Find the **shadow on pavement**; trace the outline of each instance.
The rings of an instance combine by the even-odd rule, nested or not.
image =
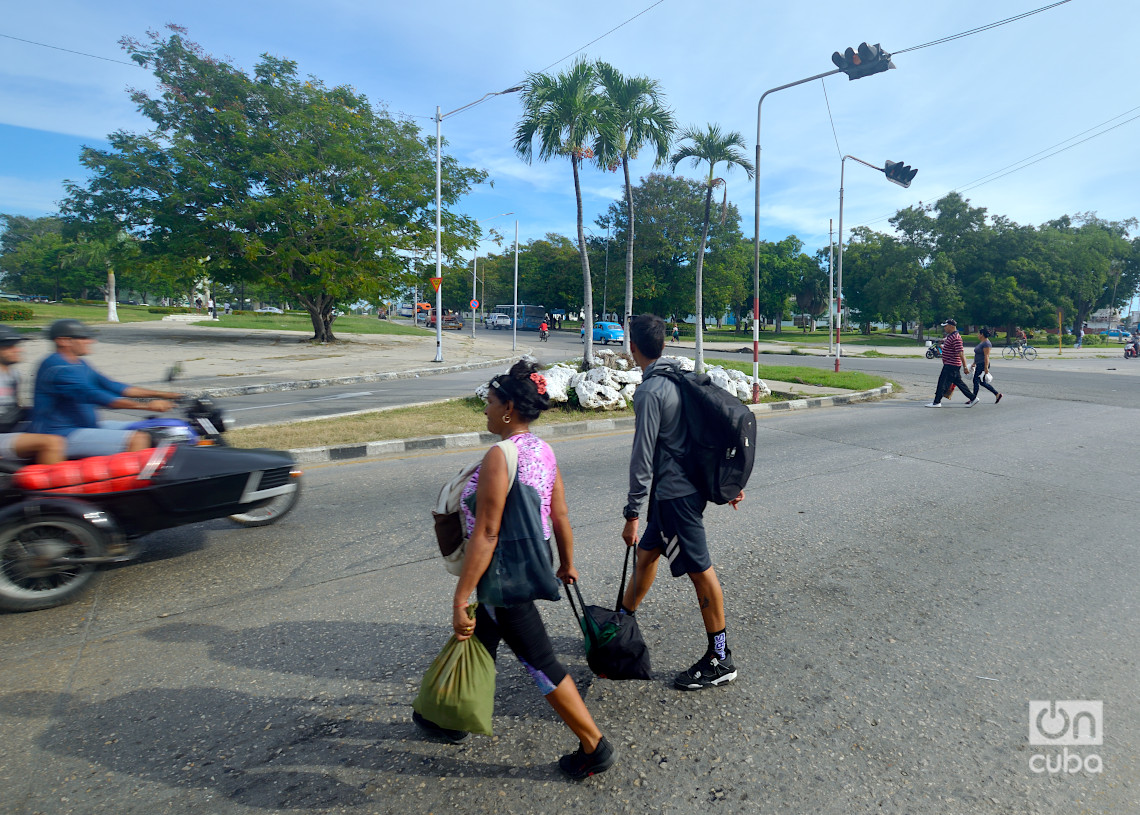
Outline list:
[[[353,684],[368,680],[378,684],[375,694],[300,696],[261,695],[230,687],[145,688],[93,703],[76,695],[26,691],[0,695],[0,714],[27,719],[50,719],[36,740],[43,751],[130,777],[126,785],[135,789],[152,784],[187,790],[201,790],[240,805],[268,810],[342,808],[372,801],[401,777],[505,778],[551,782],[562,778],[553,765],[522,749],[523,761],[514,765],[521,746],[508,739],[475,738],[459,747],[427,740],[411,722],[411,701],[417,681],[447,637],[436,627],[387,624],[291,622],[233,631],[215,625],[175,624],[154,629],[145,636],[160,643],[205,643],[210,660],[240,668],[244,685],[250,670],[303,675]],[[562,726],[506,647],[500,651],[495,726],[523,717],[542,729]],[[282,683],[267,674],[255,683],[269,690]],[[555,647],[581,648],[580,643],[562,637]],[[408,644],[423,643],[426,650],[408,654]],[[119,795],[108,787],[107,797]]]

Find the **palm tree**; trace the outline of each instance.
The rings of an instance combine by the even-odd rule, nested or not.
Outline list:
[[[623,168],[628,227],[626,253],[625,303],[624,316],[633,313],[634,207],[629,162],[631,158],[635,159],[642,148],[648,146],[655,151],[655,167],[664,163],[668,158],[671,139],[676,127],[672,111],[665,107],[658,82],[642,76],[626,77],[608,63],[599,61],[596,65],[599,81],[608,102],[606,114],[612,129],[600,138],[597,160],[602,166],[610,167],[619,162]],[[629,352],[629,328],[627,324],[622,350]],[[616,140],[608,140],[611,134]]]
[[[579,168],[585,159],[594,157],[595,151],[592,142],[597,142],[600,133],[605,131],[607,140],[612,140],[611,126],[603,115],[606,104],[604,96],[597,91],[597,77],[594,64],[580,59],[567,70],[554,77],[541,73],[528,74],[521,95],[523,114],[516,128],[514,147],[517,154],[529,163],[533,160],[535,136],[539,142],[538,158],[545,161],[557,156],[569,158],[572,166],[577,210],[577,237],[583,273],[584,348],[582,368],[588,368],[592,354],[592,326],[593,318],[592,284],[583,221],[583,209]]]
[[[695,303],[696,309],[696,372],[704,372],[703,342],[703,302],[702,277],[704,257],[710,223],[712,194],[715,186],[726,185],[724,179],[714,176],[717,163],[724,163],[727,171],[738,165],[745,170],[749,179],[753,178],[754,168],[743,152],[746,146],[743,136],[738,132],[724,133],[718,124],[708,124],[705,130],[686,128],[680,135],[680,140],[690,142],[681,146],[670,159],[673,171],[684,159],[691,159],[694,167],[708,162],[709,168],[707,180],[702,235],[698,248],[695,273],[696,281]],[[727,203],[727,187],[725,194],[724,208]]]

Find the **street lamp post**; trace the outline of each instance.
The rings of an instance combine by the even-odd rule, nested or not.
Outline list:
[[[497,92],[489,92],[477,100],[445,114],[441,113],[441,107],[437,106],[435,117],[436,127],[436,167],[435,190],[436,220],[435,250],[436,260],[436,279],[441,282],[436,291],[436,354],[433,362],[442,362],[442,274],[441,241],[442,228],[441,219],[441,155],[441,124],[444,119],[463,111],[489,98],[519,91],[523,86],[516,86]]]
[[[841,180],[839,200],[838,242],[839,246],[837,282],[838,324],[836,335],[834,372],[840,371],[843,306],[842,290],[843,272],[843,239],[844,183],[845,162],[849,158],[872,169],[883,172],[887,179],[904,187],[909,187],[917,171],[899,162],[887,161],[884,167],[880,167],[850,155],[844,155],[841,160]]]
[[[473,260],[472,302],[477,300],[476,292],[477,278],[477,266],[478,244],[476,244]],[[496,218],[515,214],[512,212],[508,212],[476,220],[476,224]],[[471,338],[475,339],[475,307],[472,305],[472,317]]]
[[[836,65],[836,69],[770,89],[761,96],[757,106],[757,132],[755,154],[754,221],[755,234],[754,241],[754,296],[753,319],[754,358],[753,373],[753,403],[759,402],[759,268],[760,248],[759,223],[761,144],[761,109],[764,100],[769,94],[827,77],[842,72],[852,80],[887,70],[894,67],[890,60],[890,54],[881,50],[878,45],[871,47],[864,43],[857,50],[848,48],[843,54],[835,52],[831,58]]]

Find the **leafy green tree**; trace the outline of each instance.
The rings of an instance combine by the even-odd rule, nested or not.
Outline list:
[[[183,30],[173,26],[169,38],[151,34],[147,43],[125,38],[124,46],[134,60],[155,73],[161,92],[133,91],[132,98],[155,128],[146,134],[113,133],[109,150],[84,149],[80,160],[93,173],[90,182],[71,185],[66,212],[77,221],[108,234],[123,228],[142,240],[145,252],[189,263],[207,258],[221,282],[255,281],[275,287],[309,311],[316,341],[332,341],[333,306],[363,299],[373,302],[404,287],[413,279],[406,256],[434,244],[434,146],[412,122],[395,120],[348,86],[329,87],[316,78],[301,79],[295,62],[264,54],[251,76],[184,40]],[[450,157],[444,161],[443,202],[451,206],[486,174],[461,167]],[[452,258],[473,239],[474,222],[445,211],[444,251]]]
[[[704,371],[703,343],[704,311],[702,285],[702,274],[711,216],[712,194],[716,186],[725,186],[725,197],[723,206],[727,208],[727,186],[725,180],[716,177],[716,164],[724,163],[726,172],[736,166],[744,169],[749,179],[753,177],[754,167],[744,154],[745,144],[743,136],[738,132],[724,132],[717,124],[708,124],[705,129],[687,128],[680,133],[680,141],[689,143],[681,146],[669,159],[674,172],[679,164],[689,159],[695,167],[708,163],[708,173],[705,185],[704,213],[701,236],[698,244],[695,268],[695,296],[697,325],[696,332],[696,356],[695,367],[698,372]]]
[[[809,259],[809,262],[800,262],[796,273],[795,298],[798,311],[805,319],[804,329],[814,332],[817,318],[826,312],[829,304],[828,279],[826,272],[819,264],[817,260]]]
[[[702,214],[702,185],[690,179],[659,173],[649,173],[633,190],[633,197],[639,203],[635,213],[634,232],[638,237],[638,249],[635,260],[634,276],[638,282],[631,313],[652,312],[667,318],[673,316],[682,320],[693,311],[692,289],[693,279],[693,265],[699,237],[697,230]],[[616,201],[598,221],[600,228],[611,228],[615,243],[627,242],[630,229],[627,207]],[[712,226],[714,234],[719,228],[719,223]]]
[[[38,218],[8,214],[0,215],[4,230],[0,235],[0,270],[3,274],[3,285],[9,292],[30,294],[51,293],[56,300],[60,299],[62,291],[70,291],[65,276],[68,245],[62,234],[64,224],[60,218],[53,216]]]
[[[659,83],[644,76],[626,77],[608,63],[597,62],[597,73],[607,101],[605,113],[611,127],[599,133],[598,162],[604,166],[620,163],[623,170],[627,223],[636,223],[633,191],[628,162],[647,146],[655,152],[655,167],[663,164],[668,159],[671,140],[676,127],[671,110],[665,106]],[[635,230],[627,230],[626,239],[624,315],[633,314],[634,247]],[[629,337],[626,331],[622,349],[629,352]]]
[[[1118,308],[1128,303],[1140,282],[1136,266],[1131,261],[1133,244],[1128,241],[1127,233],[1137,225],[1135,219],[1119,222],[1111,222],[1100,219],[1093,213],[1084,213],[1073,217],[1065,216],[1048,223],[1040,229],[1044,262],[1053,268],[1051,297],[1073,317],[1073,331],[1084,324],[1093,311],[1102,308]]]
[[[542,73],[530,73],[524,83],[521,95],[523,114],[516,127],[514,149],[519,156],[529,163],[533,160],[535,139],[539,142],[538,156],[543,162],[557,157],[569,159],[572,168],[577,214],[577,240],[582,271],[583,308],[589,321],[593,318],[592,279],[584,229],[580,169],[585,159],[594,157],[598,142],[616,143],[612,125],[605,115],[606,99],[598,90],[596,69],[593,63],[581,59],[565,71],[553,77]],[[592,332],[586,331],[582,365],[588,368],[592,354]]]

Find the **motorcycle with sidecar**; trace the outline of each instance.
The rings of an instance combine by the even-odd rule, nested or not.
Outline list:
[[[301,474],[290,454],[276,450],[231,448],[224,442],[225,413],[202,397],[184,400],[184,419],[157,418],[139,423],[151,436],[155,446],[149,449],[51,464],[1,468],[0,477],[0,610],[29,611],[60,605],[75,599],[87,586],[100,565],[131,561],[142,551],[138,540],[150,532],[225,517],[247,527],[273,524],[293,509],[299,499]]]

